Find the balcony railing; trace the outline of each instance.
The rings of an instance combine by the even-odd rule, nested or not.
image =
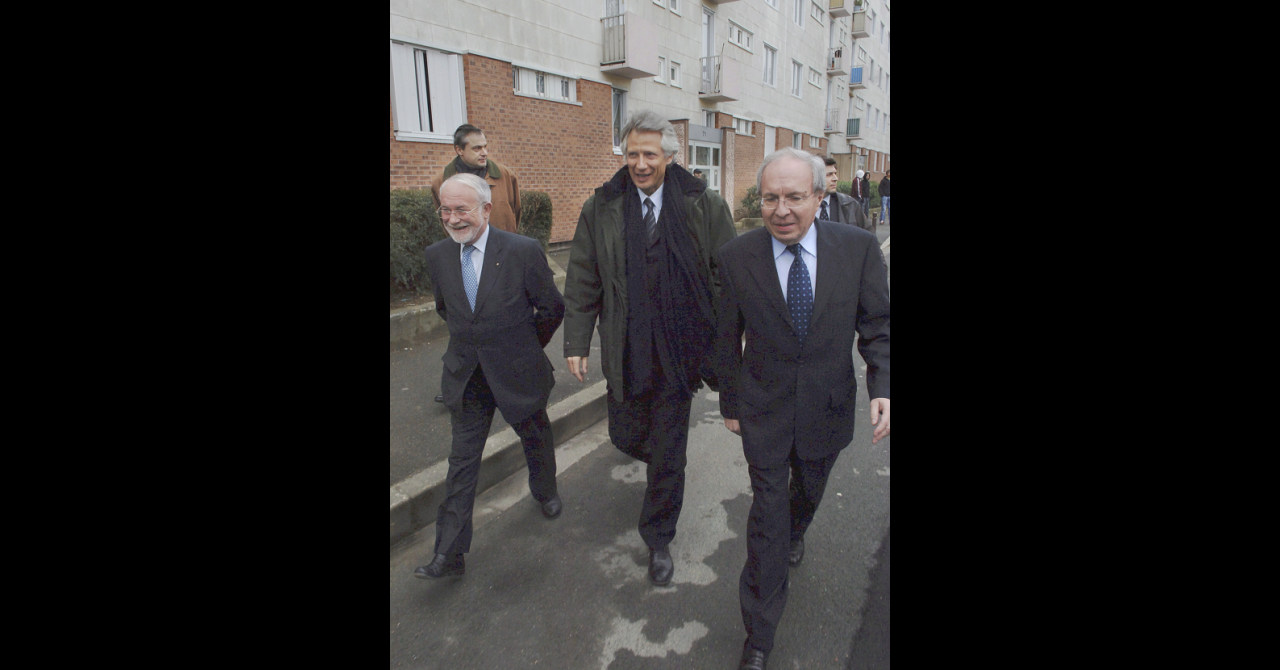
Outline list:
[[[827,66],[827,71],[829,75],[839,74],[843,72],[844,68],[843,63],[843,49],[840,47],[828,49]]]
[[[866,6],[862,5],[855,8],[851,15],[853,17],[851,21],[851,36],[855,39],[870,37],[870,30],[871,26],[868,25]]]
[[[601,64],[604,65],[623,62],[625,58],[625,14],[619,14],[607,16],[601,20],[603,28],[603,59]]]
[[[699,90],[700,94],[712,94],[720,92],[722,85],[722,77],[721,56],[705,57],[700,59],[701,71],[701,82]]]
[[[838,133],[841,129],[841,125],[842,110],[838,109],[828,109],[826,116],[826,125],[824,133]]]
[[[855,139],[860,139],[860,118],[851,118],[847,120],[846,134],[848,138]]]
[[[848,84],[851,91],[854,89],[866,88],[866,85],[863,80],[863,73],[864,69],[863,65],[858,67],[852,67],[850,71]]]
[[[830,14],[834,17],[845,17],[850,15],[850,7],[854,6],[856,0],[829,0],[829,6]]]

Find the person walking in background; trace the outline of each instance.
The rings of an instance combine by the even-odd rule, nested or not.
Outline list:
[[[825,193],[820,204],[819,219],[853,225],[874,232],[874,224],[868,222],[869,217],[864,216],[859,202],[852,196],[843,194],[838,192],[838,168],[835,159],[829,156],[824,159],[825,166]]]
[[[649,550],[649,580],[659,587],[672,583],[675,565],[668,546],[674,538],[684,499],[686,452],[692,396],[705,379],[714,386],[711,354],[715,328],[715,305],[719,298],[715,251],[736,234],[728,204],[703,181],[672,161],[680,145],[673,125],[654,111],[637,111],[620,132],[626,165],[589,197],[583,206],[572,243],[565,282],[566,315],[563,347],[569,372],[585,382],[592,336],[599,321],[602,372],[607,382],[608,425],[611,441],[619,450],[647,464],[647,486],[638,529]]]
[[[722,290],[716,349],[721,411],[726,429],[741,436],[754,497],[747,523],[748,556],[740,580],[740,606],[747,634],[739,670],[764,670],[788,600],[789,567],[799,567],[805,555],[805,534],[817,510],[839,453],[853,441],[859,373],[852,354],[855,346],[865,362],[874,443],[890,435],[890,302],[887,267],[875,235],[855,227],[815,220],[823,192],[823,166],[820,158],[796,149],[783,149],[766,156],[757,177],[765,225],[732,239],[718,251]]]
[[[864,214],[869,217],[869,209],[871,197],[870,192],[871,185],[870,184],[869,173],[864,173],[863,171],[859,171],[861,177],[862,206]]]
[[[482,456],[496,407],[522,440],[528,469],[529,487],[544,516],[553,520],[561,514],[562,504],[557,487],[554,441],[546,406],[554,381],[552,365],[543,350],[563,321],[565,306],[539,241],[488,225],[493,208],[490,186],[473,174],[456,174],[441,185],[440,217],[450,238],[434,243],[425,252],[439,316],[446,321],[450,333],[441,381],[444,403],[451,413],[452,440],[446,484],[446,496],[438,510],[434,561],[414,572],[419,579],[437,579],[465,574],[465,557],[471,548],[473,509]]]
[[[879,193],[882,203],[882,208],[879,219],[880,223],[889,223],[890,197],[890,183],[889,170],[886,170],[884,178],[880,181],[879,188]]]

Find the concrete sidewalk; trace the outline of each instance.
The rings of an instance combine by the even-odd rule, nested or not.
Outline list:
[[[435,314],[434,304],[391,312],[390,365],[390,544],[434,522],[438,506],[443,499],[451,437],[449,410],[433,400],[439,392],[443,355],[448,345],[447,324]],[[563,357],[563,332],[558,330],[545,350],[553,366],[556,383],[547,403],[556,445],[563,444],[585,429],[607,418],[604,381],[599,367],[600,353],[598,337],[593,337],[590,370],[585,384],[568,374]],[[526,467],[521,442],[498,411],[495,416],[483,457],[478,494]],[[568,248],[548,253],[558,288],[563,291]],[[889,225],[882,225],[877,231],[884,253],[888,254]]]

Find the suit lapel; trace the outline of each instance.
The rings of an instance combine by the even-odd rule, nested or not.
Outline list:
[[[791,322],[790,314],[778,278],[776,261],[773,252],[772,237],[766,230],[764,235],[760,235],[763,243],[755,245],[752,252],[753,260],[748,267],[749,272],[758,285],[767,304],[777,312],[781,319],[791,327],[794,333],[794,327]]]
[[[505,246],[502,233],[499,229],[491,226],[483,263],[483,269],[477,291],[476,306],[475,312],[478,313],[482,309],[486,299],[497,280],[498,271],[505,255]]]
[[[813,325],[817,324],[824,308],[830,301],[831,297],[834,293],[838,277],[838,271],[844,263],[837,255],[839,251],[831,239],[831,234],[826,227],[815,224],[817,231],[818,266],[813,315],[811,319],[811,333]]]
[[[466,311],[468,317],[473,316],[463,283],[461,272],[461,245],[451,240],[445,251],[445,274],[446,284],[443,289],[453,298],[448,304],[460,305],[462,310]]]

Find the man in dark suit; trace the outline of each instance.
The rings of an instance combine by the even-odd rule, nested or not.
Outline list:
[[[440,188],[440,218],[451,239],[438,242],[425,250],[439,314],[449,324],[449,346],[443,357],[442,396],[451,413],[452,439],[445,498],[438,511],[434,562],[415,571],[418,578],[431,579],[465,574],[464,554],[469,552],[472,533],[472,513],[482,454],[496,407],[521,438],[528,464],[530,489],[546,518],[558,518],[563,507],[557,490],[554,445],[546,404],[554,379],[551,364],[543,350],[563,320],[565,306],[539,242],[488,225],[492,206],[489,184],[475,175],[459,174],[447,179]]]
[[[860,202],[856,198],[838,192],[838,169],[836,160],[828,156],[824,160],[825,166],[825,179],[826,191],[820,203],[818,219],[853,225],[875,233],[874,223],[869,221],[862,211]]]
[[[858,350],[866,362],[874,443],[890,434],[889,331],[890,309],[886,266],[875,236],[859,228],[815,220],[824,188],[822,159],[793,148],[770,153],[757,172],[765,227],[745,233],[719,248],[719,269],[723,291],[716,347],[721,409],[726,428],[742,437],[754,495],[748,522],[748,558],[740,580],[741,609],[748,635],[740,668],[764,670],[787,601],[789,566],[799,566],[804,556],[804,536],[816,512],[839,452],[852,442],[858,375],[853,355],[855,330]]]

